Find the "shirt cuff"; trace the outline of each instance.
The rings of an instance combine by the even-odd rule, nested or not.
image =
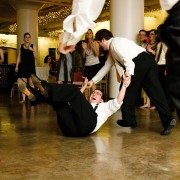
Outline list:
[[[116,97],[114,100],[114,102],[115,106],[119,108],[120,108],[123,103],[123,101],[119,103],[118,102]]]

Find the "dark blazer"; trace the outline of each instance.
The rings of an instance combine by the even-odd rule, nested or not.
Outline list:
[[[175,106],[178,110],[179,113],[180,109],[180,1],[179,1],[168,11],[169,15],[165,21],[164,24],[160,25],[159,30],[160,36],[162,40],[168,47],[168,51],[166,56],[167,62],[167,74],[168,84],[168,88],[171,98],[174,103]]]

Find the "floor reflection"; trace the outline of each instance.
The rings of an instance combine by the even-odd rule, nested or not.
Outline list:
[[[114,180],[137,180],[141,179],[146,180],[151,180],[160,179],[167,180],[171,179],[175,180],[180,178],[179,169],[180,171],[180,129],[179,122],[170,136],[159,136],[162,128],[157,111],[144,110],[140,109],[136,110],[138,124],[138,128],[125,128],[119,127],[115,122],[122,117],[120,111],[111,116],[109,119],[98,132],[87,137],[81,138],[68,138],[63,136],[57,125],[56,118],[56,114],[49,105],[43,104],[33,107],[27,102],[26,104],[19,104],[19,99],[15,97],[11,100],[8,94],[0,94],[0,175],[0,179],[7,180],[25,179],[30,180],[34,179],[41,180],[57,179],[70,180],[93,180],[111,179]]]

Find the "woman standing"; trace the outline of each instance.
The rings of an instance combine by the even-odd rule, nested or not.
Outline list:
[[[87,77],[88,80],[91,80],[96,74],[99,71],[100,67],[99,54],[99,45],[95,40],[94,42],[93,35],[93,31],[90,29],[88,29],[87,33],[85,35],[85,42],[82,42],[83,54],[83,58],[85,58],[84,71],[84,76]],[[92,88],[93,92],[94,91],[96,87],[95,88],[95,84]]]
[[[155,29],[153,29],[149,31],[149,42],[146,47],[145,47],[148,53],[150,53],[150,55],[151,55],[155,58],[157,47],[157,45],[159,41],[157,37],[157,30]]]
[[[35,59],[37,59],[37,52],[36,47],[32,44],[30,43],[31,37],[30,32],[29,34],[28,32],[24,34],[24,43],[20,45],[19,53],[17,59],[15,71],[18,72],[18,77],[23,79],[23,81],[27,82],[30,86],[34,87],[33,82],[32,84],[31,74],[35,74]],[[22,94],[22,101],[20,101],[20,103],[24,103],[26,98],[24,94]]]

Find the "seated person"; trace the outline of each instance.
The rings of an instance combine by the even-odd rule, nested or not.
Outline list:
[[[18,84],[19,88],[23,93],[27,95],[33,106],[40,103],[44,100],[53,107],[53,108],[57,113],[57,118],[58,124],[62,132],[65,136],[76,137],[86,136],[97,131],[106,121],[108,118],[110,116],[118,110],[122,105],[126,90],[130,83],[129,79],[124,77],[123,85],[116,98],[107,102],[103,102],[103,95],[101,91],[97,89],[93,91],[88,102],[85,97],[82,93],[87,87],[88,81],[86,78],[84,85],[80,90],[76,85],[70,84],[52,84],[54,83],[49,84],[45,82],[40,80],[36,75],[32,75],[33,82],[36,87],[40,90],[40,94],[36,91],[31,91],[27,85],[20,79],[18,79]]]
[[[44,60],[44,65],[42,66],[47,67],[49,67],[51,70],[52,64],[52,60],[50,55],[47,55]]]

